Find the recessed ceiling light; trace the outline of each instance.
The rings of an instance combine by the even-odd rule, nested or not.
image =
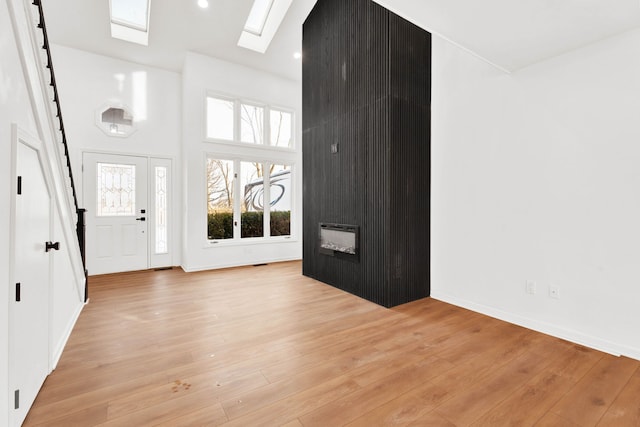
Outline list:
[[[300,59],[302,58],[302,54],[299,52],[295,52],[293,55],[294,58],[296,59]]]
[[[204,8],[208,8],[209,4],[208,0],[198,0],[198,6],[204,9]]]

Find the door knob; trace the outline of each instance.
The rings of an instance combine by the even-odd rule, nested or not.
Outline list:
[[[146,221],[146,218],[144,217],[139,217],[141,218],[136,218],[137,221]]]
[[[45,245],[45,251],[48,252],[52,249],[56,250],[56,251],[60,249],[60,242],[52,242],[48,241]]]

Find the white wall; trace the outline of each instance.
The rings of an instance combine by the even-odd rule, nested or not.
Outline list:
[[[92,209],[84,204],[81,165],[83,152],[100,152],[168,158],[172,159],[173,175],[173,221],[172,237],[173,265],[180,265],[181,215],[180,179],[181,175],[181,74],[133,63],[62,46],[54,45],[52,51],[68,142],[72,155],[73,166],[81,207]],[[131,109],[134,114],[137,131],[126,138],[107,136],[96,124],[96,112],[106,105],[122,105]]]
[[[56,209],[53,216],[53,227],[52,241],[60,241],[62,250],[51,252],[53,265],[52,269],[51,296],[50,329],[52,346],[51,351],[52,366],[56,366],[61,356],[65,346],[84,304],[84,287],[69,279],[74,276],[70,252],[63,249],[77,244],[77,240],[69,241],[64,234],[60,216]]]
[[[638,303],[640,299],[640,71],[640,31],[634,31],[563,55],[507,75],[439,38],[434,38],[433,54],[432,207],[432,296],[597,348],[640,359]],[[524,293],[527,279],[538,283],[535,296]],[[560,299],[551,299],[547,293],[550,286],[559,287]]]
[[[11,171],[12,153],[12,137],[11,124],[16,123],[34,135],[36,130],[32,112],[30,107],[29,96],[23,75],[7,4],[4,0],[0,5],[0,73],[0,198],[4,203],[4,208],[0,210],[0,270],[2,289],[0,293],[0,425],[6,425],[8,421],[9,385],[8,380],[9,304],[11,292],[10,281],[10,255],[11,251],[9,233],[11,229],[9,203],[11,199],[11,192],[15,190]]]
[[[183,188],[185,200],[184,207],[184,229],[183,266],[187,271],[296,259],[301,259],[301,196],[294,200],[292,239],[286,242],[240,245],[223,242],[217,245],[211,245],[207,242],[206,219],[205,153],[236,155],[252,155],[256,149],[205,142],[205,96],[208,91],[282,107],[288,107],[296,111],[296,145],[301,147],[301,83],[223,61],[189,53],[186,58],[183,70],[183,146],[184,176]],[[301,150],[288,155],[296,164],[297,194],[301,194]],[[263,160],[269,160],[269,154],[265,151]]]
[[[55,203],[53,217],[55,225],[50,238],[60,241],[62,249],[53,255],[53,269],[58,272],[51,280],[52,311],[50,337],[53,348],[50,357],[53,365],[64,346],[70,329],[83,305],[81,292],[84,286],[84,277],[80,267],[80,256],[70,218],[76,213],[69,211],[69,204],[61,184],[62,179],[56,151],[60,145],[56,142],[44,107],[45,103],[31,44],[30,31],[33,20],[27,16],[24,6],[30,4],[15,0],[0,1],[0,93],[0,169],[4,176],[0,181],[0,197],[5,203],[5,208],[0,210],[0,265],[2,289],[0,293],[0,425],[9,425],[10,402],[8,377],[9,307],[13,300],[13,275],[11,238],[10,201],[15,188],[15,178],[12,174],[11,164],[15,155],[12,151],[12,124],[16,124],[20,130],[41,141],[48,155],[48,177]]]

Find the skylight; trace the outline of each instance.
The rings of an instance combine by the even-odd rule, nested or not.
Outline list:
[[[258,36],[262,35],[264,28],[266,22],[273,4],[273,0],[254,0],[254,3],[250,12],[244,28],[244,30]]]
[[[150,0],[110,0],[111,26],[111,31],[112,37],[135,43],[146,45],[148,44],[148,32],[149,22]]]
[[[253,50],[260,53],[265,53],[269,45],[282,22],[293,0],[255,0],[238,42],[238,46]]]

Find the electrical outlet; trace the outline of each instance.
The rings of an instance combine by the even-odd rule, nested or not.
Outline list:
[[[528,280],[527,282],[526,280],[526,285],[525,290],[527,294],[534,295],[536,294],[536,282],[534,281]]]
[[[550,286],[549,289],[549,296],[550,298],[559,299],[560,297],[560,291],[558,287],[556,286]]]

